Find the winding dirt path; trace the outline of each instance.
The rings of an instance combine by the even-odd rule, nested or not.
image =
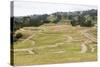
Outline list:
[[[65,43],[55,43],[57,44],[43,46],[35,47],[35,49],[41,49],[50,48],[57,47]],[[28,48],[20,49],[14,49],[15,52],[18,51],[16,52],[21,51],[25,51],[29,53],[30,54],[35,54],[33,46],[32,48]],[[34,34],[32,35],[23,41],[21,42],[24,42],[30,39],[34,36],[36,35]],[[71,36],[67,36],[68,40],[68,42],[72,41],[73,40]],[[32,45],[34,46],[35,45],[35,41],[32,41]],[[54,52],[57,53],[62,53],[64,51],[57,51],[59,52]]]
[[[89,29],[85,30],[80,31],[82,35],[84,35],[87,39],[88,37],[88,40],[84,42],[80,45],[81,50],[80,53],[86,53],[88,49],[87,44],[92,42],[96,42],[96,38],[89,34],[87,31],[91,30]],[[15,51],[25,51],[29,53],[30,54],[35,54],[34,48],[32,47],[31,48],[17,49],[12,50]],[[65,43],[55,43],[57,44],[43,46],[38,47],[34,47],[37,49],[41,49],[48,48],[56,47],[61,45]],[[73,38],[72,37],[67,35],[68,36],[64,36],[65,38],[65,42],[69,42],[73,41]],[[24,42],[31,39],[32,38],[37,34],[37,33],[38,32],[34,33],[30,36],[21,42]],[[94,52],[95,48],[93,47],[91,47],[91,52]],[[34,46],[35,45],[35,41],[32,40],[32,45]],[[61,53],[65,51],[57,51],[59,52],[54,52],[57,53]],[[42,31],[37,31],[40,32]],[[66,39],[67,37],[67,41]]]
[[[88,37],[88,40],[81,44],[81,49],[80,53],[86,53],[88,49],[87,45],[85,45],[92,42],[96,42],[96,38],[89,34],[88,31],[91,29],[86,29],[88,30],[82,30],[81,32],[87,39]],[[91,52],[94,52],[95,48],[93,47],[89,47],[91,48]]]
[[[20,49],[11,49],[11,51],[17,52],[21,51],[25,51],[29,53],[30,54],[35,54],[35,51],[33,50],[33,46],[32,48],[28,48]],[[29,40],[35,36],[37,32],[35,33],[34,33],[30,36],[22,41],[22,43],[28,40]],[[32,40],[32,46],[36,45],[35,44],[35,41]],[[39,30],[38,32],[40,32]]]

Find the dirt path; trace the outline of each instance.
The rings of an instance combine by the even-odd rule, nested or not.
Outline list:
[[[81,50],[80,53],[86,53],[88,49],[88,48],[86,44],[90,43],[91,41],[95,42],[96,41],[96,38],[89,34],[87,31],[89,31],[90,29],[87,29],[87,30],[82,30],[82,31],[80,31],[82,35],[83,34],[85,37],[89,39],[81,44],[80,46]],[[56,47],[59,46],[65,43],[57,43],[52,45],[40,46],[39,47],[35,47],[35,49],[45,49],[45,48],[53,48],[53,47]],[[24,48],[24,49],[14,49],[14,51],[27,51],[29,54],[35,54],[35,51],[33,50],[34,48],[32,47],[32,48]],[[71,36],[68,36],[68,35],[64,35],[65,38],[65,42],[70,42],[73,41],[73,38]],[[32,38],[36,35],[36,33],[33,33],[33,34],[21,42],[24,42]],[[91,52],[94,52],[95,49],[94,47],[91,47]],[[32,40],[32,44],[34,46],[35,45],[35,41]],[[63,51],[59,51],[57,53],[62,53]],[[39,30],[38,32],[40,32]],[[68,39],[66,40],[66,39]],[[55,53],[56,53],[56,52]]]
[[[30,54],[35,54],[35,51],[33,50],[33,46],[32,48],[28,48],[20,49],[10,49],[15,52],[24,51],[28,52]],[[32,34],[32,35],[22,41],[22,43],[26,41],[31,39],[32,38],[37,34],[35,33]],[[32,40],[32,45],[34,46],[35,45],[35,41]],[[38,32],[39,32],[39,31],[38,30]]]
[[[61,51],[51,52],[54,53],[58,54],[61,53],[65,53],[67,51],[62,50]]]
[[[81,45],[81,49],[80,53],[86,53],[88,49],[86,45],[84,43],[82,44]]]
[[[22,41],[23,42],[24,42],[31,39],[32,38],[39,32],[41,32],[41,30],[37,31],[32,33],[34,34],[31,35],[27,38]],[[23,29],[22,29],[22,30],[26,31]]]
[[[73,38],[72,37],[67,35],[68,40],[66,41],[69,42],[73,41]]]
[[[35,47],[35,49],[41,49],[50,48],[57,47],[65,43],[55,43],[57,44],[43,46]],[[24,51],[28,52],[30,54],[34,54],[35,52],[33,50],[33,46],[32,48],[28,48],[20,49],[14,49],[15,52]],[[65,40],[66,38],[68,39],[64,41],[70,42],[74,39],[72,37],[67,35],[68,36],[63,36],[66,37]],[[24,42],[30,39],[36,35],[37,34],[32,33],[34,34],[30,36],[26,39],[21,42]],[[32,45],[34,46],[35,45],[35,41],[32,40]],[[62,53],[58,51],[57,53]],[[56,53],[56,52],[55,51],[55,53]]]
[[[35,54],[36,52],[35,53],[34,48],[26,48],[22,49],[15,49],[12,51],[17,52],[23,51],[21,52],[25,51],[29,53],[30,54]],[[53,45],[42,46],[38,47],[35,47],[35,49],[42,49],[55,47],[62,45],[64,43],[57,43]],[[34,42],[33,40],[33,44],[34,46]],[[59,52],[58,51],[58,53],[59,53]]]
[[[96,42],[96,38],[89,33],[87,32],[91,29],[89,29],[81,31],[82,34],[90,40],[94,42]]]
[[[91,30],[89,29],[85,30],[82,30],[81,32],[87,39],[88,37],[88,40],[82,43],[81,46],[81,51],[79,52],[83,53],[86,53],[88,49],[87,45],[85,45],[92,42],[96,42],[96,38],[89,34],[87,31]],[[94,52],[95,48],[93,47],[91,47],[91,52]]]
[[[24,51],[29,53],[30,54],[35,54],[35,51],[34,53],[33,48],[26,48],[24,49],[13,49],[14,52],[24,52]]]
[[[68,36],[68,35],[66,36],[64,34],[65,38],[64,39],[65,39],[65,41],[64,42],[56,43],[52,45],[40,46],[40,47],[37,47],[37,49],[44,49],[44,48],[53,48],[53,47],[57,47],[60,46],[65,43],[64,42],[70,42],[73,41],[73,38],[71,36]],[[68,39],[67,38],[68,38]],[[66,40],[67,39],[67,40]]]
[[[85,32],[84,35],[86,37],[90,40],[94,42],[96,42],[96,38],[90,35],[89,33]]]
[[[30,36],[29,37],[22,41],[22,43],[30,39],[36,35],[37,34],[32,33],[34,34]]]

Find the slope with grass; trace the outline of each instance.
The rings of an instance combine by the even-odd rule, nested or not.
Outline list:
[[[72,62],[89,61],[96,61],[97,59],[97,57],[96,50],[93,52],[91,52],[91,46],[94,46],[94,43],[90,42],[92,43],[87,43],[86,48],[87,46],[87,51],[83,53],[81,53],[81,44],[88,40],[88,38],[84,36],[81,32],[83,30],[84,30],[88,29],[88,27],[74,27],[69,25],[59,24],[61,25],[54,24],[49,26],[49,24],[47,25],[43,25],[39,27],[36,28],[40,30],[36,30],[32,29],[35,27],[31,27],[29,28],[27,27],[24,29],[31,30],[32,34],[30,34],[30,36],[21,41],[16,41],[18,42],[14,43],[14,49],[25,49],[29,48],[33,50],[30,50],[34,52],[35,53],[31,54],[26,51],[18,51],[14,52],[14,64],[17,65],[34,64],[42,64],[59,63]],[[35,44],[33,46],[32,44],[34,43],[32,43],[34,40]],[[94,29],[92,28],[93,27],[89,28],[90,30]],[[95,48],[96,49],[96,45]],[[32,36],[33,35],[35,36]]]

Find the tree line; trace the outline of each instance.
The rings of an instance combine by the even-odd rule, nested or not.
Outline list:
[[[13,23],[13,27],[12,31],[14,31],[22,27],[35,26],[37,27],[45,23],[55,23],[56,24],[60,22],[61,23],[60,21],[63,19],[66,20],[70,20],[71,22],[69,23],[73,26],[79,25],[82,26],[86,26],[90,27],[95,25],[97,22],[97,10],[93,9],[92,10],[82,11],[67,12],[56,12],[49,15],[48,14],[38,15],[25,16],[15,17],[11,17],[12,21],[11,23]]]
[[[28,27],[33,26],[37,27],[46,23],[52,23],[57,24],[58,23],[62,23],[61,19],[62,20],[70,20],[70,24],[73,26],[75,26],[79,25],[83,27],[91,27],[97,24],[97,10],[95,9],[90,9],[92,10],[81,11],[67,12],[56,12],[49,15],[48,14],[38,15],[23,16],[15,17],[11,17],[11,32],[13,33],[17,30],[23,27]],[[22,36],[19,32],[14,38],[15,41]],[[66,21],[65,23],[67,23]]]

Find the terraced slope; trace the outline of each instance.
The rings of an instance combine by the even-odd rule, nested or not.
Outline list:
[[[56,24],[52,25],[48,26],[50,25],[43,25],[39,27],[36,28],[32,27],[27,27],[22,29],[25,31],[19,30],[19,32],[23,32],[24,35],[28,35],[24,33],[30,31],[29,35],[24,39],[20,41],[18,41],[15,43],[14,44],[14,64],[17,65],[34,64],[42,64],[59,63],[72,62],[89,61],[93,61],[97,60],[96,47],[97,46],[96,43],[94,43],[92,39],[95,38],[95,42],[96,40],[96,38],[92,35],[88,33],[88,36],[85,32],[84,34],[85,29],[87,33],[89,30],[93,30],[92,26],[91,28],[85,27],[73,27],[69,25],[54,25]],[[90,37],[91,39],[89,39]],[[86,37],[87,36],[89,37]]]

